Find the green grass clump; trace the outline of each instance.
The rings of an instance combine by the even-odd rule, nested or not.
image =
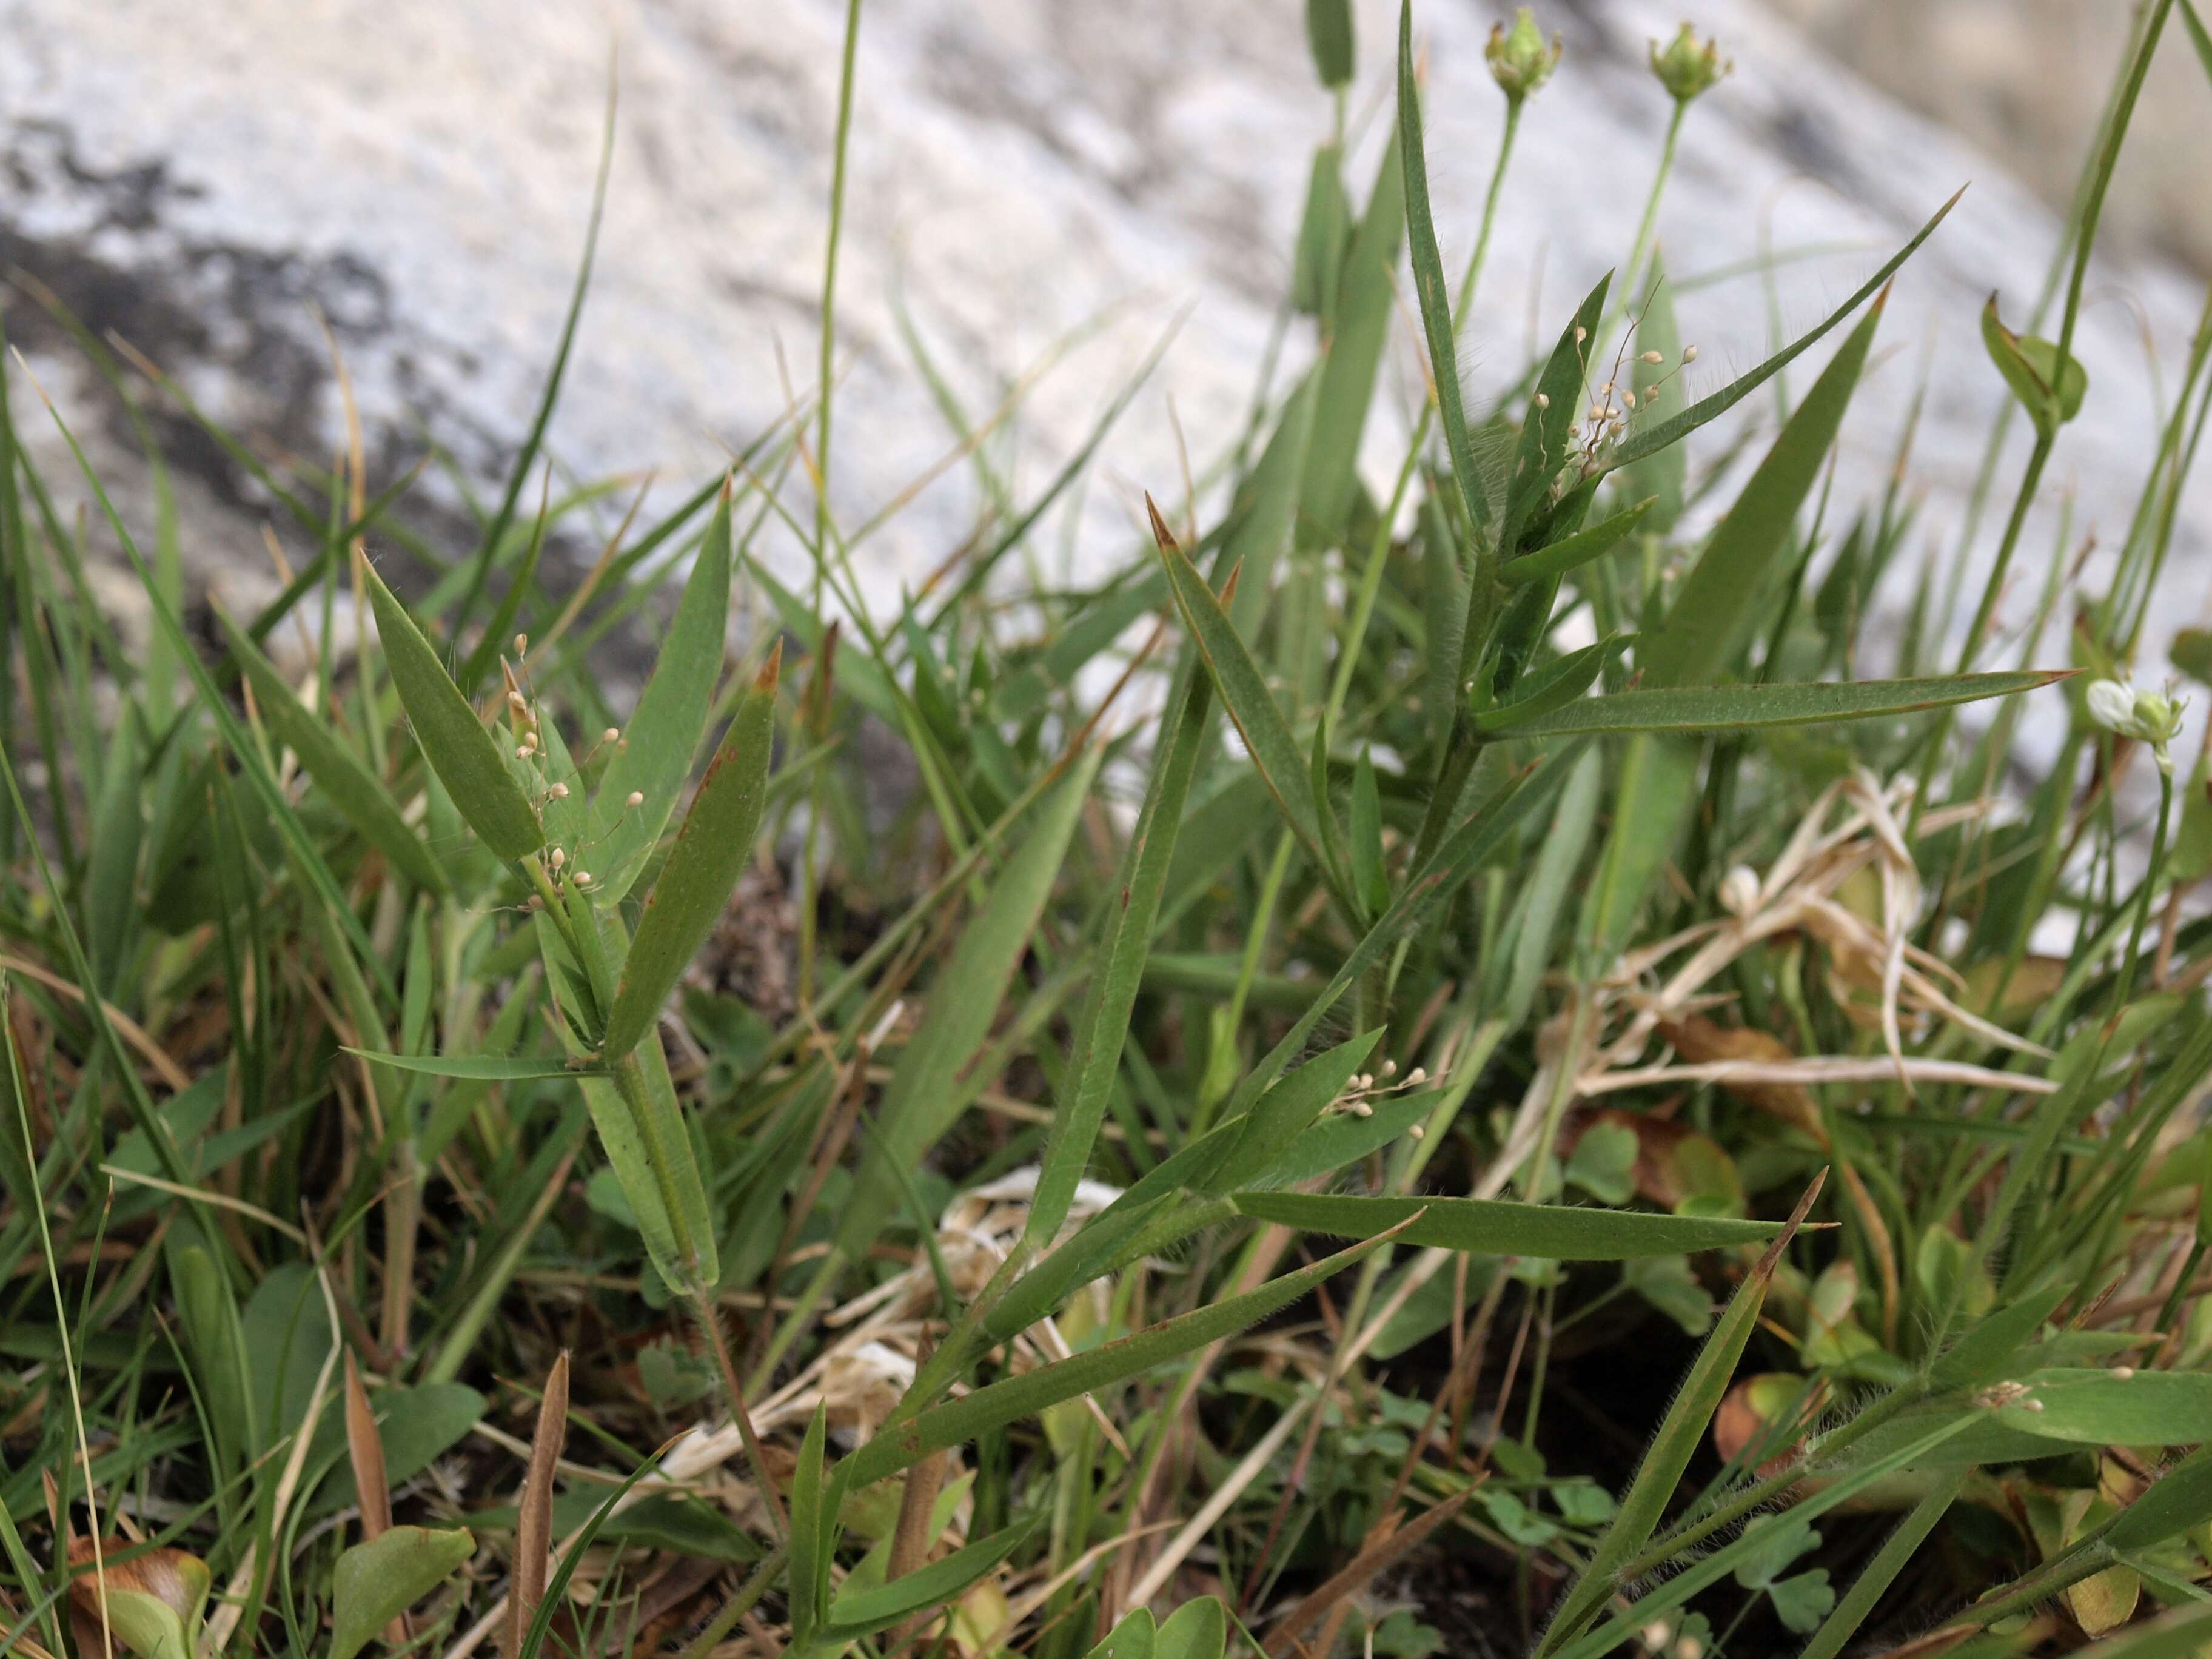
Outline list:
[[[2024,631],[1992,629],[2039,483],[2094,369],[2070,354],[2099,212],[2147,62],[2168,33],[2212,51],[2187,0],[2143,7],[2051,280],[2052,337],[1981,324],[2033,441],[2024,476],[1981,484],[2006,520],[1995,568],[1970,611],[1940,560],[1913,569],[1906,495],[1839,500],[1829,464],[1898,280],[1948,204],[1814,331],[1694,403],[1652,234],[1678,131],[1726,64],[1690,30],[1653,57],[1675,110],[1632,249],[1495,408],[1471,409],[1455,371],[1522,112],[1559,56],[1527,17],[1492,43],[1505,125],[1472,260],[1448,271],[1430,208],[1410,5],[1396,46],[1395,137],[1364,198],[1342,170],[1356,46],[1342,0],[1309,0],[1308,30],[1336,116],[1316,154],[1285,318],[1311,359],[1120,567],[1083,590],[1009,589],[999,569],[1083,474],[1090,448],[1031,501],[981,471],[988,513],[964,562],[886,617],[860,602],[854,529],[830,510],[831,349],[817,394],[656,524],[626,522],[580,587],[550,589],[542,555],[605,489],[526,506],[584,283],[529,441],[473,546],[446,550],[407,530],[407,475],[372,501],[358,452],[329,476],[274,475],[227,433],[309,553],[268,608],[188,629],[173,518],[140,544],[86,465],[83,490],[145,583],[155,646],[132,653],[94,605],[65,497],[0,423],[0,854],[15,877],[0,904],[0,1647],[38,1656],[442,1653],[1154,1656],[1494,1654],[2063,1650],[2091,1636],[2140,1659],[2212,1643],[2212,1313],[2207,1313],[2212,932],[2184,902],[2212,865],[2212,801],[2171,697],[2127,683],[2212,388],[2200,337],[2107,592],[2075,591],[2061,545]],[[1353,468],[1401,315],[1431,377],[1388,495]],[[1688,441],[1808,352],[1817,377],[1729,453]],[[638,617],[659,637],[650,678],[618,714],[593,646]],[[2029,698],[2067,731],[2057,765],[2026,788],[2006,764]],[[830,322],[858,3],[851,8],[823,321]],[[1863,619],[1900,587],[1909,625],[1876,678]],[[756,554],[772,520],[813,556],[794,587]],[[332,648],[341,592],[375,623],[357,658]],[[403,599],[364,549],[411,555]],[[2206,637],[2184,634],[2175,665],[2212,672]],[[729,657],[735,613],[776,623]],[[884,755],[912,775],[886,808]]]

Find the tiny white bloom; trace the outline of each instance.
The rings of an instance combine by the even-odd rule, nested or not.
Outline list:
[[[2087,688],[2086,702],[2092,718],[2109,730],[2131,736],[2135,707],[2135,695],[2132,688],[2121,681],[2099,678]]]

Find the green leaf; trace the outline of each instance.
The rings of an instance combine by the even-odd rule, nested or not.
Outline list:
[[[1379,364],[1402,302],[1396,276],[1405,220],[1402,174],[1394,141],[1384,151],[1365,209],[1344,256],[1342,280],[1322,361],[1315,377],[1294,522],[1295,539],[1306,546],[1344,545],[1348,538],[1356,505],[1364,498],[1356,465],[1374,397]],[[1255,585],[1253,598],[1264,600],[1264,591]],[[1260,571],[1247,572],[1256,582]]]
[[[1504,563],[1500,578],[1510,586],[1561,577],[1607,554],[1634,532],[1657,503],[1655,495],[1605,520]]]
[[[1531,726],[1542,727],[1559,711],[1581,706],[1581,699],[1597,678],[1607,659],[1625,643],[1616,635],[1559,658],[1519,680],[1511,700],[1477,714],[1474,723],[1479,730],[1521,734]]]
[[[968,922],[953,952],[933,979],[930,1016],[902,1050],[878,1108],[878,1129],[836,1235],[838,1246],[849,1260],[860,1260],[887,1220],[900,1211],[898,1188],[890,1164],[914,1170],[973,1097],[963,1080],[987,1040],[1016,969],[1027,953],[1102,756],[1094,747],[1073,763],[1068,774],[1036,808],[1022,845],[1008,857],[988,898]]]
[[[2016,336],[1998,318],[1996,295],[1993,291],[1981,314],[1981,331],[1986,351],[2045,441],[2054,438],[2059,428],[2076,416],[2087,392],[2087,369],[2069,354],[2062,369],[2056,344],[2040,337]]]
[[[887,1628],[912,1615],[954,1601],[1007,1558],[1034,1531],[1034,1520],[1010,1526],[879,1587],[848,1593],[830,1604],[828,1626],[821,1635],[826,1644],[851,1643]]]
[[[459,810],[487,847],[502,859],[519,860],[546,844],[539,818],[498,744],[442,665],[437,653],[377,573],[364,559],[361,564],[387,665],[424,753]]]
[[[1647,687],[1668,688],[1710,683],[1729,672],[1766,599],[1775,567],[1793,534],[1796,519],[1831,449],[1871,346],[1883,309],[1878,302],[1852,332],[1800,404],[1709,541],[1657,629],[1644,635],[1638,658]]]
[[[1536,1659],[1546,1659],[1571,1643],[1613,1597],[1623,1567],[1647,1544],[1673,1501],[1677,1487],[1729,1384],[1758,1318],[1769,1285],[1785,1247],[1808,1211],[1822,1184],[1817,1180],[1802,1199],[1783,1231],[1739,1285],[1662,1419],[1611,1525],[1593,1548],[1582,1572],[1560,1601],[1535,1652]]]
[[[1784,1224],[1468,1199],[1340,1196],[1274,1192],[1242,1192],[1231,1195],[1240,1213],[1300,1229],[1345,1237],[1364,1237],[1399,1225],[1408,1244],[1487,1254],[1566,1261],[1620,1261],[1770,1241],[1784,1231]]]
[[[609,1013],[601,1053],[611,1063],[632,1053],[653,1029],[670,993],[719,920],[751,854],[764,803],[774,737],[773,716],[782,653],[780,639],[734,714],[642,912]]]
[[[827,1401],[823,1401],[811,1416],[792,1474],[790,1559],[791,1613],[794,1644],[804,1650],[829,1607],[836,1505],[824,1501]]]
[[[1628,732],[1679,732],[1758,729],[1894,716],[2035,690],[2068,678],[2073,671],[2028,671],[1893,680],[1680,687],[1617,692],[1602,697],[1581,699],[1509,727],[1520,738]],[[1502,716],[1516,704],[1493,712]]]
[[[1306,0],[1306,25],[1309,44],[1318,76],[1323,86],[1335,89],[1349,83],[1355,73],[1355,38],[1349,0]]]
[[[1282,1157],[1325,1108],[1340,1094],[1380,1042],[1383,1032],[1379,1029],[1338,1045],[1285,1075],[1268,1089],[1240,1121],[1216,1170],[1189,1181],[1193,1188],[1212,1194],[1223,1194],[1260,1173]]]
[[[352,1546],[341,1554],[333,1573],[334,1626],[326,1659],[353,1659],[386,1626],[459,1569],[475,1552],[475,1540],[467,1528],[433,1529],[413,1526],[394,1526],[376,1539]]]
[[[106,1588],[98,1605],[117,1644],[140,1659],[194,1659],[201,1628],[202,1610],[212,1581],[209,1567],[201,1559],[175,1549],[137,1553],[127,1564],[115,1561],[113,1544],[109,1546]],[[162,1595],[149,1589],[127,1587],[134,1572],[157,1573],[169,1580],[167,1589],[187,1601],[187,1611],[181,1614]],[[94,1644],[80,1642],[80,1651],[100,1651]],[[158,1563],[146,1561],[149,1555],[158,1556]]]
[[[1610,273],[1600,279],[1562,331],[1540,377],[1518,441],[1503,544],[1510,568],[1520,536],[1550,501],[1553,479],[1570,455],[1569,427],[1576,423],[1589,375],[1589,355],[1596,339],[1611,280]]]
[[[1868,299],[1876,294],[1937,228],[1963,194],[1963,188],[1943,204],[1914,236],[1820,325],[1728,386],[1663,422],[1632,432],[1607,456],[1608,471],[1618,470],[1664,449],[1726,412],[1826,335]]]
[[[594,795],[590,811],[592,867],[601,891],[611,901],[620,899],[635,882],[673,814],[707,726],[725,652],[732,570],[731,485],[726,481],[648,681]],[[635,809],[626,804],[633,793],[644,798]]]
[[[1123,1048],[1194,777],[1211,729],[1209,679],[1193,665],[1183,676],[1182,695],[1163,714],[1163,740],[1156,752],[1146,794],[1123,860],[1091,988],[1077,1029],[1082,1034],[1072,1068],[1072,1085],[1048,1133],[1025,1234],[1032,1244],[1048,1244],[1057,1236],[1089,1161],[1121,1066]]]
[[[1130,1612],[1116,1623],[1112,1631],[1085,1656],[1085,1659],[1156,1659],[1156,1628],[1150,1608],[1139,1607]]]
[[[1355,1263],[1392,1235],[1386,1234],[1364,1242],[1240,1296],[1232,1297],[1047,1366],[1004,1379],[884,1428],[840,1466],[848,1491],[896,1474],[935,1451],[949,1449],[1072,1399],[1100,1391],[1207,1344],[1234,1334]]]
[[[1489,522],[1490,507],[1475,467],[1459,380],[1455,330],[1431,207],[1418,84],[1413,69],[1411,0],[1403,0],[1400,26],[1397,76],[1397,135],[1402,173],[1411,264],[1431,362],[1433,386],[1455,482],[1468,523],[1479,537]]]
[[[486,1081],[517,1081],[557,1078],[607,1077],[605,1066],[580,1063],[555,1056],[516,1055],[513,1056],[410,1054],[348,1048],[343,1051],[410,1073]]]
[[[1227,1644],[1226,1613],[1219,1600],[1209,1595],[1183,1604],[1158,1627],[1153,1642],[1153,1659],[1221,1659]]]
[[[1199,649],[1215,686],[1259,773],[1316,869],[1328,873],[1334,869],[1323,841],[1320,815],[1328,808],[1314,795],[1304,755],[1260,669],[1224,608],[1179,547],[1154,508],[1153,530],[1177,609]]]

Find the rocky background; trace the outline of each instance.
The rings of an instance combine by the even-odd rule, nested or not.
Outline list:
[[[324,318],[356,383],[378,481],[395,476],[433,439],[488,489],[528,422],[582,246],[611,54],[619,100],[611,196],[597,272],[551,448],[573,478],[653,470],[662,500],[693,487],[811,385],[842,0],[0,0],[0,262],[30,280],[0,291],[9,336],[94,445],[137,520],[149,510],[130,425],[32,294],[42,285],[97,331],[127,338],[267,453],[325,463],[342,434]],[[1073,329],[1087,332],[1030,387],[998,458],[1024,492],[1043,484],[1149,349],[1172,333],[1162,363],[1104,445],[1093,481],[1042,544],[1078,576],[1128,556],[1139,490],[1178,490],[1177,423],[1200,471],[1235,442],[1275,322],[1311,150],[1329,116],[1308,63],[1297,0],[866,0],[839,310],[833,502],[846,524],[865,520],[945,453],[952,439],[898,323],[898,306],[975,418]],[[1962,184],[1972,188],[1898,286],[1873,374],[1844,434],[1848,483],[1881,479],[1917,385],[1928,388],[1915,457],[1927,548],[1958,558],[1963,501],[2003,388],[1981,354],[1974,316],[1993,289],[2014,319],[2032,303],[2126,26],[2121,0],[1553,0],[1538,13],[1565,38],[1565,62],[1530,108],[1462,368],[1476,392],[1498,388],[1592,280],[1626,256],[1668,110],[1643,54],[1686,9],[1725,43],[1737,73],[1692,111],[1660,231],[1704,392],[1821,314]],[[2177,24],[2116,196],[2113,254],[2094,275],[2077,347],[2093,377],[2021,562],[2032,588],[2069,494],[2074,535],[2119,538],[2199,306],[2212,217],[2200,196],[2207,85]],[[1422,0],[1437,212],[1452,265],[1472,241],[1502,112],[1480,48],[1499,9],[1480,0]],[[154,419],[177,462],[189,568],[235,606],[274,587],[260,500],[210,442],[156,404]],[[972,475],[956,465],[856,551],[862,582],[880,600],[936,567],[974,522]],[[1364,192],[1387,120],[1395,5],[1361,0],[1353,174]],[[2163,622],[2202,617],[2212,495],[2185,508]],[[21,385],[15,410],[69,511],[83,494]],[[433,469],[419,489],[421,521],[458,541],[458,485]],[[1407,331],[1392,373],[1401,409],[1419,385]],[[1370,426],[1379,465],[1397,434]]]

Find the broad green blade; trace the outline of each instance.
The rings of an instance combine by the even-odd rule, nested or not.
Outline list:
[[[607,1021],[602,1054],[611,1062],[629,1054],[651,1031],[670,993],[720,917],[736,883],[751,856],[763,807],[774,738],[773,718],[782,653],[780,639],[736,712],[647,900],[625,959]]]
[[[626,895],[673,814],[706,729],[725,652],[732,574],[731,486],[725,482],[668,632],[661,643],[653,672],[592,799],[590,814],[596,878],[611,901]],[[628,803],[634,793],[643,798],[635,808]]]
[[[434,647],[374,568],[362,560],[360,570],[375,614],[386,661],[426,757],[462,815],[489,848],[502,859],[519,860],[545,846],[545,834],[536,811],[510,769],[495,739],[447,672]]]
[[[394,1619],[436,1587],[469,1559],[475,1551],[475,1539],[466,1528],[434,1529],[397,1525],[374,1540],[355,1545],[340,1554],[333,1576],[334,1614],[329,1659],[352,1659]]]
[[[1799,405],[1710,540],[1657,628],[1644,634],[1638,653],[1645,686],[1660,689],[1711,683],[1729,672],[1765,600],[1781,552],[1790,542],[1797,514],[1817,477],[1832,447],[1871,347],[1882,308],[1879,302],[1846,340]]]
[[[1366,1237],[1388,1227],[1402,1227],[1402,1239],[1410,1245],[1496,1255],[1567,1261],[1621,1261],[1768,1242],[1783,1231],[1784,1224],[1470,1199],[1342,1196],[1275,1192],[1243,1192],[1231,1196],[1243,1214],[1299,1229],[1344,1237]]]

